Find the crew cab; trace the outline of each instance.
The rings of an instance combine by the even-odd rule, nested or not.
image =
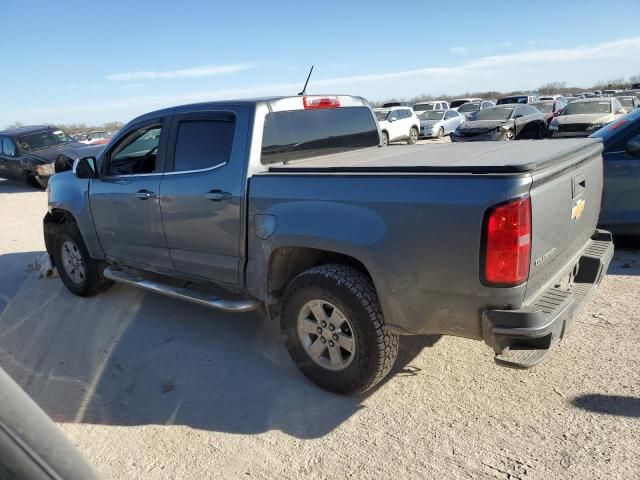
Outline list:
[[[382,148],[381,133],[370,105],[360,97],[304,95],[253,100],[210,102],[165,109],[140,116],[124,127],[98,156],[75,158],[73,170],[56,173],[49,182],[48,212],[44,219],[45,246],[66,287],[77,296],[92,296],[110,287],[114,281],[231,312],[258,310],[279,322],[287,348],[300,370],[320,387],[342,394],[360,393],[379,383],[391,369],[398,353],[400,335],[433,334],[455,335],[487,342],[503,365],[528,368],[541,361],[567,331],[571,318],[603,277],[614,250],[610,233],[596,229],[602,190],[602,143],[596,139],[463,144],[437,144]]]

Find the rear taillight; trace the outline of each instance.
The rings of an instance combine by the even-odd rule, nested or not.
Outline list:
[[[340,107],[340,102],[339,98],[335,97],[303,96],[303,104],[305,109],[323,109],[336,108]]]
[[[484,282],[494,286],[516,286],[527,280],[529,272],[531,241],[531,205],[530,198],[528,197],[497,206],[490,210],[485,221],[484,242]]]

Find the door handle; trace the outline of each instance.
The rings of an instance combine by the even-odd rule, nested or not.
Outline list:
[[[228,192],[224,192],[220,190],[212,190],[205,194],[205,197],[209,200],[218,202],[216,201],[228,200],[232,198],[232,194]]]
[[[157,197],[156,196],[154,192],[146,190],[141,190],[137,192],[136,191],[135,196],[139,199],[144,200]]]

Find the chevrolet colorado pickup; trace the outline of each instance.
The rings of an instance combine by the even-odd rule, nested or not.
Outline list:
[[[602,145],[599,139],[396,146],[382,147],[380,128],[367,101],[355,96],[308,96],[192,104],[144,114],[124,127],[97,157],[75,158],[73,170],[53,174],[48,187],[48,212],[43,220],[46,248],[64,283],[76,295],[91,296],[108,288],[115,281],[228,311],[262,310],[266,316],[279,320],[288,351],[300,370],[320,387],[345,395],[365,391],[380,382],[389,372],[398,354],[399,334],[447,334],[482,340],[495,350],[497,363],[525,369],[541,361],[564,335],[575,312],[603,277],[614,250],[610,233],[596,229],[602,193]]]

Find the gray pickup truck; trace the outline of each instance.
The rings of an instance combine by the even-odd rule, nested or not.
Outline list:
[[[388,374],[397,356],[400,334],[447,334],[482,340],[494,349],[497,363],[526,369],[542,360],[565,333],[574,313],[602,278],[614,251],[610,233],[596,229],[602,193],[602,143],[596,139],[381,147],[379,128],[369,104],[361,98],[346,96],[298,96],[252,100],[205,103],[166,109],[141,116],[127,124],[98,156],[75,159],[73,170],[55,174],[49,184],[49,210],[43,222],[47,249],[65,285],[75,294],[89,297],[109,287],[115,281],[232,312],[259,310],[279,321],[290,356],[307,377],[323,388],[345,394],[366,391]]]

